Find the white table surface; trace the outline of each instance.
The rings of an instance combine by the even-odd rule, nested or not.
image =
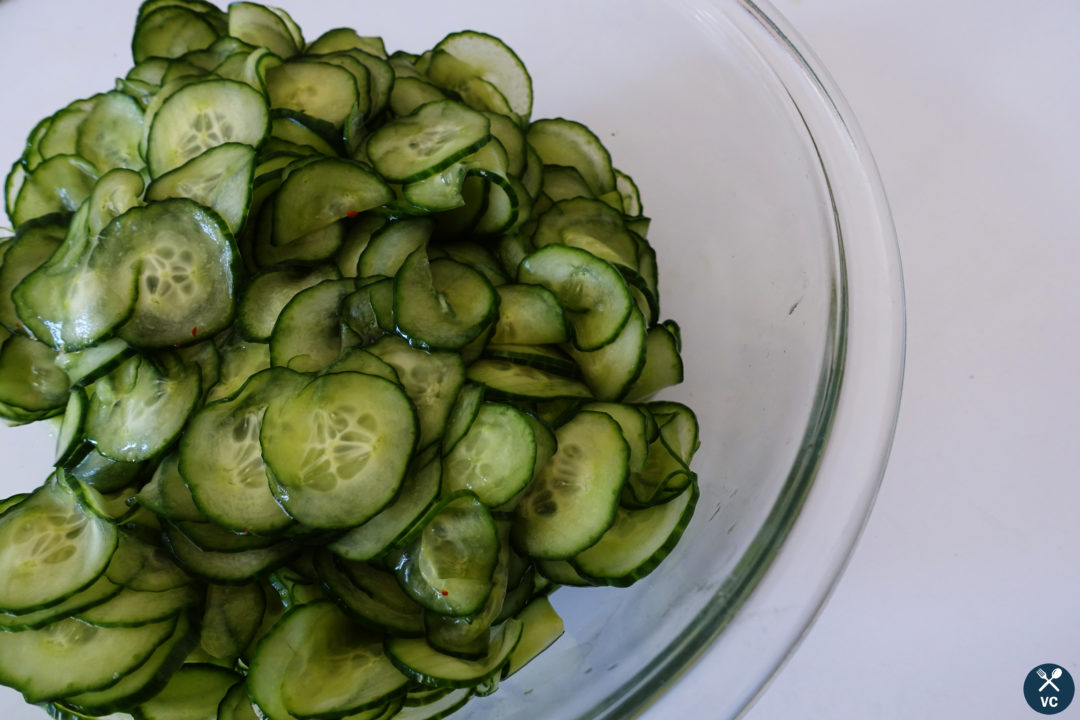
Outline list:
[[[1023,2],[1003,0],[774,0],[843,89],[874,152],[894,216],[906,278],[908,329],[906,381],[893,453],[875,509],[841,583],[805,641],[748,714],[748,720],[786,718],[1036,718],[1022,697],[1023,677],[1038,664],[1057,663],[1080,675],[1080,575],[1075,564],[1080,543],[1079,423],[1080,359],[1080,4],[1071,0]],[[1059,717],[1080,717],[1080,700]]]

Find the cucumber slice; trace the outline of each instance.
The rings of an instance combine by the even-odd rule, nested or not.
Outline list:
[[[514,122],[518,122],[509,103],[497,86],[478,76],[478,71],[445,51],[436,49],[431,54],[427,69],[427,77],[434,83],[448,92],[460,98],[466,105],[486,113],[501,114],[514,117]]]
[[[198,594],[193,586],[184,586],[160,592],[140,591],[122,587],[119,592],[105,601],[74,614],[76,618],[100,627],[133,627],[167,619],[175,616],[196,601]]]
[[[45,608],[20,613],[0,612],[0,631],[11,632],[29,629],[39,629],[59,620],[69,617],[107,602],[124,590],[123,586],[113,582],[103,573],[88,587],[67,597],[63,601]]]
[[[190,720],[206,718],[216,718],[218,706],[228,691],[240,677],[236,672],[216,665],[192,663],[186,664],[177,670],[158,694],[138,706],[137,713],[144,720]]]
[[[489,343],[484,349],[482,357],[502,359],[577,380],[581,378],[581,372],[577,364],[567,353],[556,346],[546,345],[529,345]]]
[[[493,84],[509,104],[511,110],[526,122],[531,113],[533,99],[532,82],[523,62],[502,40],[487,34],[474,31],[465,31],[450,34],[436,45],[434,49],[445,51],[469,66],[478,77]]]
[[[267,596],[260,581],[237,585],[225,585],[211,584],[207,588],[199,642],[201,648],[215,658],[228,660],[239,658],[254,639],[262,618],[267,608]]]
[[[138,172],[124,168],[115,168],[103,174],[96,184],[89,200],[86,221],[86,229],[90,237],[97,236],[115,218],[141,203],[145,185],[142,175]],[[74,259],[65,257],[56,261],[59,265]],[[67,251],[75,251],[74,246]]]
[[[384,379],[360,373],[345,372],[319,376],[296,394],[268,407],[263,419],[260,437],[264,460],[270,469],[278,501],[292,517],[312,528],[350,528],[372,517],[393,499],[402,480],[417,437],[417,418],[412,405],[400,387]]]
[[[337,561],[330,553],[318,553],[315,557],[315,566],[320,580],[330,593],[355,620],[366,627],[393,635],[417,636],[423,633],[424,625],[423,608],[403,591],[393,574],[362,562]]]
[[[313,149],[322,155],[333,156],[338,155],[341,149],[331,144],[335,139],[330,126],[322,121],[307,116],[299,112],[280,109],[273,111],[271,123],[271,137]]]
[[[429,443],[440,439],[444,431],[449,413],[456,397],[465,380],[465,369],[460,355],[447,352],[429,352],[411,347],[401,338],[388,336],[367,349],[394,367],[408,396],[415,406],[419,421],[419,437],[417,448],[423,450]]]
[[[270,368],[270,353],[268,344],[256,342],[238,342],[235,338],[221,348],[220,375],[217,383],[210,388],[206,399],[207,403],[231,396],[236,393],[247,379],[259,371]]]
[[[650,437],[649,432],[649,418],[646,412],[638,406],[612,402],[597,402],[584,405],[580,409],[606,413],[619,424],[623,436],[627,443],[629,452],[629,472],[634,473],[639,472],[643,469],[649,450]]]
[[[236,236],[241,230],[248,213],[256,152],[253,147],[240,143],[226,143],[212,148],[192,159],[180,167],[162,175],[152,182],[146,191],[146,200],[153,201],[182,197],[190,199],[215,211],[226,223],[231,233]]]
[[[423,697],[424,702],[410,705],[409,698],[413,697],[413,693],[406,697],[405,706],[399,709],[392,717],[398,720],[439,720],[450,716],[465,706],[468,701],[473,697],[473,689],[467,688],[451,688],[430,690],[426,692],[436,694],[430,699]],[[425,691],[416,691],[415,695],[419,695]]]
[[[596,198],[616,190],[616,180],[609,153],[597,136],[582,123],[561,118],[534,121],[527,130],[527,141],[545,165],[556,165],[574,167],[581,175]]]
[[[72,618],[63,619],[39,629],[0,633],[0,682],[22,692],[27,701],[35,703],[106,687],[147,660],[157,647],[172,634],[178,619],[174,618],[131,628],[107,628],[94,626]]]
[[[389,102],[391,112],[398,117],[409,115],[422,105],[428,103],[446,99],[445,93],[439,88],[421,77],[407,76],[398,76],[394,82]]]
[[[367,143],[367,152],[375,169],[390,182],[410,183],[438,173],[475,151],[490,139],[490,122],[486,116],[452,100],[442,100],[422,105],[409,115],[389,121],[373,133]]]
[[[309,378],[286,368],[272,368],[253,375],[234,397],[204,406],[192,419],[180,442],[179,471],[185,479],[195,504],[205,517],[237,533],[276,533],[294,522],[282,509],[271,492],[268,470],[263,458],[260,436],[268,408],[273,404],[286,402],[309,382]]]
[[[433,612],[425,613],[426,640],[435,650],[466,659],[482,659],[490,650],[491,627],[503,609],[508,587],[511,550],[506,538],[510,526],[505,521],[498,524],[500,547],[497,561],[492,577],[492,588],[482,607],[475,613],[460,618]]]
[[[510,655],[503,677],[508,677],[512,675],[550,646],[564,633],[565,627],[561,618],[556,612],[547,597],[542,596],[532,600],[516,617],[523,625],[522,634],[519,642]]]
[[[315,668],[322,667],[319,685],[338,693],[339,698],[361,698],[353,693],[368,691],[374,696],[380,690],[387,696],[403,694],[406,680],[391,665],[387,670],[382,652],[361,629],[350,624],[332,603],[323,601],[297,607],[287,613],[259,643],[252,659],[248,677],[248,690],[253,700],[264,713],[275,720],[295,720],[296,716],[285,706],[286,698],[297,704],[302,704],[301,691],[292,680],[293,673],[307,676]],[[351,687],[341,687],[334,682],[339,668],[320,666],[327,660],[307,656],[303,650],[314,633],[318,635],[346,665],[341,670],[350,677],[366,666],[374,672],[370,689],[365,682],[354,682]]]
[[[498,309],[498,298],[493,287],[482,274],[466,265],[447,259],[439,259],[429,262],[426,248],[419,248],[409,255],[395,276],[394,287],[394,316],[398,331],[414,345],[431,349],[459,350],[481,335],[495,320]]]
[[[563,309],[554,295],[544,287],[537,285],[507,284],[498,287],[499,303],[499,316],[491,342],[497,344],[552,344],[564,342],[568,339],[568,330]]]
[[[339,357],[345,343],[342,318],[342,308],[345,298],[356,288],[352,279],[329,279],[318,283],[299,292],[286,304],[277,318],[270,339],[270,357],[272,365],[286,367],[302,372],[318,372],[324,370]]]
[[[268,547],[232,552],[203,551],[187,536],[173,525],[165,529],[165,537],[170,549],[181,566],[191,574],[213,583],[226,584],[240,584],[247,583],[260,574],[281,564],[298,551],[292,543],[281,542]]]
[[[483,399],[484,390],[483,386],[475,384],[465,384],[459,393],[450,412],[446,431],[444,435],[441,450],[443,455],[448,454],[467,432],[475,419],[480,409]]]
[[[114,220],[102,233],[100,244],[90,257],[87,273],[96,286],[92,290],[96,295],[108,297],[111,292],[119,290],[119,300],[108,305],[114,314],[131,313],[117,334],[134,346],[164,347],[189,344],[213,335],[228,325],[234,313],[234,289],[236,282],[236,257],[231,235],[220,217],[208,209],[187,199],[170,199],[130,210]],[[108,267],[120,277],[119,287],[112,290],[105,287]],[[82,338],[77,328],[72,331],[77,341]]]
[[[408,472],[397,495],[391,503],[370,519],[353,528],[328,545],[329,549],[344,558],[355,561],[371,561],[381,556],[410,529],[419,518],[431,507],[439,493],[442,470],[442,463],[437,457],[425,463],[417,462],[415,467]]]
[[[189,416],[194,410],[201,396],[200,374],[197,368],[182,364],[176,356],[162,355],[154,362],[143,356],[135,356],[94,384],[86,420],[86,435],[100,453],[112,459],[130,462],[148,460],[158,455],[178,437]]]
[[[55,213],[72,213],[91,193],[98,176],[96,168],[86,160],[74,154],[52,156],[31,171],[22,184],[9,214],[16,228],[31,220]]]
[[[199,13],[179,5],[163,5],[159,3],[159,7],[150,11],[141,13],[135,27],[132,43],[132,54],[136,64],[153,57],[177,58],[191,51],[208,47],[218,39],[219,35],[212,22]]]
[[[68,597],[88,587],[101,576],[111,559],[118,542],[117,530],[113,524],[85,510],[80,506],[74,493],[54,477],[0,518],[0,575],[6,579],[0,589],[0,610],[21,613],[58,604]]]
[[[614,523],[595,544],[575,556],[571,562],[575,569],[592,583],[625,587],[652,572],[676,545],[692,516],[699,495],[696,481],[691,481],[689,486],[676,497],[664,503],[641,509],[619,508]]]
[[[577,349],[585,351],[598,349],[614,340],[628,320],[635,303],[623,278],[611,265],[587,251],[565,245],[553,244],[539,249],[524,258],[518,269],[518,282],[542,285],[552,292],[563,307],[572,330],[572,341]]]
[[[118,91],[111,91],[100,96],[83,121],[78,133],[74,152],[93,164],[101,175],[115,168],[125,168],[138,171],[146,166],[138,150],[144,131],[144,111],[134,99]]]
[[[318,54],[329,53],[354,48],[363,50],[382,58],[387,56],[386,48],[382,38],[373,36],[361,36],[352,28],[334,28],[326,32],[308,45],[307,52],[311,54]]]
[[[634,306],[627,322],[614,340],[599,349],[587,352],[579,351],[570,344],[566,349],[580,369],[583,377],[597,399],[604,401],[619,400],[627,394],[631,385],[641,374],[646,361],[646,345],[647,339],[645,322],[641,312]]]
[[[462,616],[474,614],[484,605],[494,586],[493,576],[499,553],[500,543],[495,523],[489,511],[475,495],[465,492],[451,496],[432,511],[430,519],[415,533],[415,538],[394,558],[394,569],[402,586],[415,601],[429,610],[445,615]]]
[[[633,179],[627,174],[615,167],[614,171],[616,182],[616,188],[622,198],[623,212],[628,216],[637,218],[643,215],[643,209],[639,190]]]
[[[252,279],[245,290],[238,309],[237,320],[245,338],[262,342],[269,340],[275,323],[284,307],[300,292],[325,280],[332,280],[340,277],[336,267],[329,265],[321,265],[314,268],[272,269],[259,274]]]
[[[251,2],[232,2],[228,9],[228,29],[229,35],[257,47],[264,47],[282,58],[289,58],[299,52],[303,45],[302,39],[297,40],[290,31],[290,25],[286,23],[284,12]]]
[[[470,490],[489,507],[497,507],[513,498],[532,480],[537,449],[536,439],[530,422],[525,414],[510,405],[486,402],[482,404],[468,431],[446,456],[444,463],[443,492]]]
[[[313,61],[283,63],[267,71],[267,91],[271,108],[295,111],[317,119],[336,128],[346,126],[351,115],[357,112],[359,93],[355,76],[347,69],[335,64]]]
[[[682,382],[684,375],[684,368],[679,348],[678,337],[670,327],[662,324],[649,328],[646,340],[644,363],[640,376],[627,391],[626,398],[632,401],[639,401],[650,397],[659,391]]]
[[[389,188],[378,176],[356,162],[334,158],[321,158],[289,173],[277,194],[273,212],[273,243],[279,246],[294,242],[339,220],[356,215],[389,202],[393,196]]]
[[[55,365],[56,353],[49,346],[21,335],[12,335],[0,344],[0,404],[16,415],[15,419],[35,420],[60,413],[67,403],[69,384],[67,375]]]
[[[391,638],[386,643],[386,652],[395,665],[406,675],[417,682],[430,687],[475,687],[494,680],[501,672],[521,637],[523,623],[512,618],[493,628],[489,652],[484,658],[473,660],[458,658],[435,651],[423,638]]]
[[[175,671],[180,668],[185,658],[195,645],[198,636],[192,631],[192,621],[187,613],[181,613],[178,617],[172,634],[154,650],[150,657],[137,668],[124,675],[118,682],[100,690],[84,692],[66,696],[63,700],[64,707],[73,708],[92,717],[100,716],[116,712],[127,712],[139,703],[152,697],[161,691]]]
[[[403,694],[408,680],[384,654],[381,636],[357,625],[332,603],[313,603],[303,616],[293,616],[291,623],[303,623],[307,628],[305,644],[295,650],[282,681],[281,700],[289,712],[299,717],[336,717],[382,705],[391,696]]]
[[[355,269],[355,274],[362,278],[382,276],[393,277],[402,266],[408,256],[415,251],[424,247],[432,236],[433,223],[425,218],[407,218],[390,221],[371,234],[370,240],[359,257]]]
[[[400,381],[393,367],[375,355],[359,347],[351,347],[342,352],[341,356],[332,365],[326,369],[325,373],[350,371],[364,373],[383,378],[399,385]]]
[[[628,474],[629,450],[618,424],[606,414],[584,410],[556,430],[558,448],[516,506],[513,539],[519,551],[534,557],[555,560],[569,559],[597,541],[615,521],[619,495]]]
[[[548,400],[566,398],[593,398],[589,388],[580,381],[521,363],[499,358],[483,358],[471,364],[468,368],[468,378],[487,387],[489,391],[502,397],[517,400]]]
[[[638,267],[638,247],[636,241],[626,228],[621,214],[602,202],[584,197],[575,197],[559,201],[540,216],[532,239],[535,247],[540,248],[553,243],[559,243],[583,249],[610,263],[636,271]],[[549,175],[545,173],[545,182]]]
[[[226,694],[218,708],[216,720],[260,720],[248,695],[246,687],[246,678],[236,683]]]
[[[182,165],[212,148],[232,141],[257,147],[269,132],[269,110],[266,98],[250,86],[240,82],[222,79],[207,79],[185,85],[169,95],[153,116],[147,139],[147,163],[151,176],[156,178]]]

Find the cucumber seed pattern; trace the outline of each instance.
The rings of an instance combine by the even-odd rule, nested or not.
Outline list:
[[[141,285],[145,295],[152,297],[157,304],[169,305],[174,303],[186,305],[197,299],[200,293],[200,285],[193,280],[190,273],[196,262],[196,255],[178,238],[170,237],[166,232],[158,236],[158,242],[142,259]]]
[[[295,484],[309,489],[326,492],[334,490],[340,482],[354,476],[362,471],[371,459],[379,436],[377,429],[379,420],[371,413],[349,405],[340,405],[330,410],[317,409],[311,416],[311,428],[309,437],[301,452],[300,472]]]
[[[181,163],[196,157],[209,149],[227,142],[235,136],[235,129],[228,114],[211,108],[197,113],[192,119],[189,131],[180,138],[177,151]]]

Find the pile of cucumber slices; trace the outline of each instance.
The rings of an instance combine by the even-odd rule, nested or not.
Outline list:
[[[651,398],[683,378],[679,327],[660,314],[657,263],[637,189],[589,128],[568,119],[531,120],[532,82],[518,56],[496,37],[474,31],[453,32],[425,53],[387,52],[382,39],[334,28],[309,43],[285,11],[244,1],[222,10],[202,0],[147,0],[138,12],[132,43],[134,66],[112,89],[71,103],[34,127],[4,186],[13,236],[0,239],[0,416],[13,425],[56,418],[55,472],[36,490],[0,501],[0,680],[59,718],[100,717],[309,720],[443,717],[522,667],[564,632],[547,596],[558,586],[627,586],[652,571],[672,549],[690,520],[699,494],[690,462],[698,446],[697,419],[686,405]]]

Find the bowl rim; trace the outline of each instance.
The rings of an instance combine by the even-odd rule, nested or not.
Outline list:
[[[838,282],[833,298],[834,335],[829,341],[811,415],[797,456],[769,514],[736,567],[707,604],[651,664],[622,684],[621,692],[593,710],[598,718],[633,717],[655,703],[666,713],[677,707],[709,707],[712,716],[720,717],[726,702],[739,715],[745,713],[795,652],[839,583],[869,518],[884,475],[898,419],[906,353],[906,316],[902,267],[896,232],[874,157],[848,103],[822,63],[769,0],[701,0],[732,21],[760,51],[783,64],[781,78],[813,141],[831,201],[836,233]],[[807,551],[797,545],[816,532],[807,515],[836,493],[846,494],[845,518],[824,549],[826,569],[781,622],[782,651],[766,659],[733,699],[720,697],[719,690],[731,691],[731,686],[716,682],[715,644],[720,634],[761,632],[760,609],[791,601],[792,583],[783,581],[783,572],[797,566]],[[835,444],[857,431],[874,440],[870,452],[847,452]],[[834,179],[841,175],[856,182],[854,197],[843,196]],[[832,126],[836,137],[814,135],[816,125]],[[826,487],[847,479],[849,487]]]

